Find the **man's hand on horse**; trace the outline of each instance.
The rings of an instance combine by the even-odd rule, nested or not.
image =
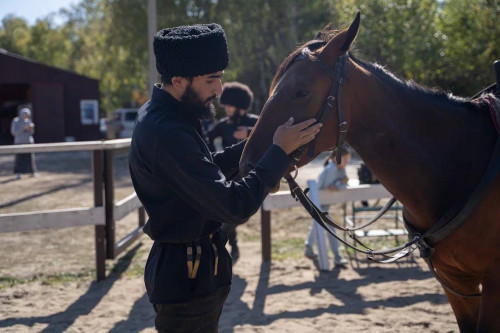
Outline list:
[[[282,125],[277,128],[273,138],[273,143],[281,147],[288,155],[303,145],[313,140],[316,135],[320,130],[323,124],[319,123],[315,124],[316,119],[312,118],[297,124],[293,125],[294,118],[292,117]]]

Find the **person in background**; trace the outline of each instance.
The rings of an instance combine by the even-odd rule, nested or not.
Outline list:
[[[360,182],[360,184],[375,184],[379,183],[379,182],[365,163],[361,163],[357,173],[358,173],[358,178]],[[368,207],[370,203],[366,200],[361,201],[363,207]]]
[[[315,137],[322,125],[312,119],[293,125],[293,117],[277,128],[273,138],[273,143],[248,176],[236,181],[231,180],[239,173],[239,164],[245,140],[218,153],[211,153],[202,137],[200,120],[213,118],[215,112],[212,102],[222,91],[221,80],[229,61],[225,33],[220,25],[213,23],[162,29],[154,37],[153,48],[162,83],[154,86],[150,100],[140,108],[133,132],[129,156],[129,168],[134,188],[149,217],[143,230],[154,242],[147,260],[144,275],[146,290],[155,312],[155,327],[160,332],[214,333],[218,331],[218,321],[230,289],[232,274],[231,258],[225,247],[226,239],[221,229],[222,223],[242,224],[258,210],[267,194],[278,185],[281,178],[289,168],[292,160],[289,154]]]
[[[239,82],[228,82],[223,85],[223,89],[218,102],[225,108],[226,117],[217,122],[213,128],[206,133],[211,151],[215,152],[214,139],[221,137],[223,148],[228,147],[237,143],[248,137],[248,136],[259,117],[247,112],[251,105],[253,100],[253,93],[247,85]]]
[[[106,139],[110,140],[113,139],[118,139],[121,129],[120,119],[120,115],[116,113],[114,113],[111,118],[111,119],[106,120]]]
[[[225,107],[226,117],[221,119],[214,127],[213,129],[207,132],[207,136],[210,150],[215,153],[214,139],[218,137],[222,137],[222,144],[224,148],[229,147],[247,138],[258,119],[256,115],[246,113],[252,103],[253,97],[253,93],[247,85],[239,82],[228,82],[223,85],[221,94],[218,102]],[[227,234],[229,243],[231,247],[231,254],[233,265],[239,258],[240,254],[237,242],[237,238],[236,225],[224,223],[222,228]]]
[[[19,116],[14,118],[11,124],[11,133],[14,137],[14,144],[33,144],[34,142],[33,136],[35,128],[35,126],[31,119],[31,111],[27,108],[22,108],[19,112]],[[14,171],[17,179],[21,179],[21,174],[31,174],[34,178],[37,174],[37,172],[34,155],[33,153],[19,153],[21,154],[16,154],[15,159]]]
[[[343,146],[339,148],[341,153],[341,163],[339,164],[335,163],[336,152],[332,152],[330,156],[325,160],[324,167],[318,178],[318,189],[326,189],[330,191],[339,191],[345,189],[347,186],[348,179],[345,168],[351,158],[351,154],[347,146]],[[334,261],[336,267],[344,267],[347,262],[340,254],[338,240],[327,232],[331,249],[335,256]],[[305,242],[305,246],[304,255],[311,259],[315,259],[318,255],[313,251],[313,246],[315,242],[315,236],[312,225],[309,230],[308,238]],[[330,205],[321,205],[321,211],[328,212]]]

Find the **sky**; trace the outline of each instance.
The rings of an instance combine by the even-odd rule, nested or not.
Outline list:
[[[79,0],[0,0],[0,20],[8,14],[14,14],[23,18],[26,19],[29,25],[33,25],[38,18],[42,18],[51,13],[56,12],[61,8],[66,8],[73,4],[77,4]],[[61,23],[63,22],[58,21],[57,17],[54,17],[54,23]]]

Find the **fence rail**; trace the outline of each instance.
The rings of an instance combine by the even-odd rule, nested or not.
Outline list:
[[[75,142],[48,143],[38,144],[25,144],[5,146],[0,146],[0,154],[34,153],[49,152],[66,152],[83,151],[110,150],[124,148],[128,148],[130,145],[131,139],[118,139],[114,140],[87,141]]]
[[[38,144],[29,144],[0,147],[0,154],[55,152],[92,151],[92,166],[94,197],[94,207],[73,208],[45,211],[0,214],[0,233],[45,229],[54,229],[90,225],[95,225],[96,268],[98,281],[105,278],[105,260],[115,258],[137,239],[141,234],[142,228],[145,222],[145,212],[135,193],[118,202],[114,203],[113,157],[117,154],[126,152],[130,146],[131,139],[110,140]],[[138,210],[138,227],[122,239],[115,243],[115,221],[123,218],[134,210]]]
[[[115,203],[114,198],[114,182],[113,178],[114,162],[114,156],[127,151],[130,146],[131,139],[108,140],[64,143],[34,144],[7,146],[0,147],[0,154],[32,153],[41,152],[59,152],[92,151],[92,163],[94,194],[94,207],[75,208],[46,211],[0,214],[0,233],[9,232],[60,228],[90,225],[95,225],[97,280],[105,279],[105,259],[114,259],[139,237],[145,222],[145,211],[135,193]],[[286,191],[269,195],[263,203],[261,210],[261,217],[262,257],[263,261],[271,261],[271,210],[295,207],[301,205]],[[353,201],[389,198],[391,194],[381,185],[361,185],[337,192],[319,191],[320,204],[335,204]],[[138,227],[133,230],[126,236],[119,241],[115,241],[115,223],[137,209],[138,211]]]
[[[137,196],[135,192],[134,193],[123,199],[119,201],[114,204],[114,219],[119,220],[123,218],[131,212],[142,207],[142,205]]]
[[[44,229],[55,229],[91,225],[104,225],[104,207],[91,207],[87,208],[74,208],[54,210],[4,214],[0,214],[0,233],[15,232]]]

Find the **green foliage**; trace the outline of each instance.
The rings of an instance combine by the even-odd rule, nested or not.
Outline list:
[[[224,27],[229,42],[230,62],[224,81],[237,80],[248,84],[255,92],[255,112],[259,112],[267,98],[270,82],[281,61],[300,44],[311,39],[328,24],[335,28],[346,28],[358,10],[362,13],[361,25],[354,51],[360,58],[386,65],[389,69],[405,79],[411,79],[428,86],[437,86],[464,96],[470,95],[493,81],[492,62],[499,58],[500,28],[496,21],[500,13],[500,0],[419,0],[273,0],[167,0],[157,2],[158,28],[201,23],[218,22]],[[78,3],[57,13],[65,19],[63,25],[55,26],[50,15],[29,27],[24,19],[13,16],[3,17],[0,27],[0,48],[55,66],[95,78],[100,80],[101,107],[108,114],[118,107],[137,105],[137,97],[146,93],[148,67],[147,0],[82,0]]]
[[[30,33],[30,29],[24,19],[20,18],[10,15],[8,15],[2,19],[2,25],[0,31],[0,48],[6,49],[13,53],[22,54],[26,54],[28,45],[31,39]]]
[[[432,0],[424,0],[420,1],[404,0],[395,1],[387,0],[361,1],[357,0],[346,2],[339,10],[343,26],[348,25],[357,10],[362,10],[361,25],[357,45],[361,58],[386,65],[390,70],[407,79],[412,79],[421,83],[432,84],[435,70],[438,66],[436,60],[439,56],[439,49],[441,42],[435,35],[437,30],[436,25],[438,19],[437,2]]]
[[[437,77],[437,84],[452,88],[452,91],[466,95],[471,95],[495,80],[492,65],[495,60],[500,60],[500,27],[497,20],[500,16],[500,0],[477,0],[473,1],[463,0],[447,0],[443,8],[442,19],[439,24],[439,33],[444,41],[442,53],[442,70]]]

